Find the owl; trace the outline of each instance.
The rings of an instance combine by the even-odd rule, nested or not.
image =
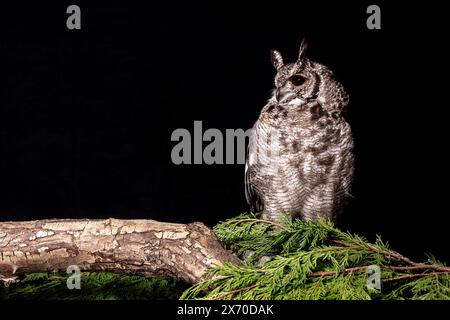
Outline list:
[[[343,117],[349,98],[342,84],[335,79],[333,72],[323,65],[310,60],[305,56],[307,45],[303,39],[297,62],[284,64],[281,53],[272,49],[271,54],[272,65],[276,68],[275,85],[270,98],[262,110],[253,128],[249,143],[245,169],[245,188],[246,198],[252,212],[260,214],[261,218],[272,221],[282,221],[286,217],[316,221],[321,218],[335,222],[349,198],[354,168],[353,140],[350,126]]]

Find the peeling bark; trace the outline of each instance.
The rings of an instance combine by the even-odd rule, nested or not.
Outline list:
[[[76,265],[83,271],[111,271],[145,275],[150,276],[157,275],[177,278],[190,284],[196,283],[205,277],[205,271],[210,267],[217,266],[227,262],[237,264],[240,260],[223,248],[213,232],[203,224],[198,222],[187,224],[164,223],[152,220],[130,220],[109,219],[105,220],[44,220],[20,222],[0,222],[0,278],[10,279],[20,274],[43,271],[65,271],[68,266]]]

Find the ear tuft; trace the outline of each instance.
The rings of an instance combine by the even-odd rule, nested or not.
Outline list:
[[[304,37],[303,39],[300,46],[299,52],[298,61],[303,60],[301,59],[305,58],[307,46],[308,46]]]
[[[278,70],[284,65],[283,60],[281,53],[275,50],[271,50],[271,61],[273,66]]]

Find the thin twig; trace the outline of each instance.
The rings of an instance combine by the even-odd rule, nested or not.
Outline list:
[[[365,243],[366,246],[370,249],[375,252],[384,255],[386,258],[391,259],[389,258],[394,258],[399,261],[412,265],[416,265],[419,264],[415,262],[406,257],[405,257],[397,252],[389,250],[384,250],[380,249],[373,245],[369,243]],[[347,247],[355,247],[354,245],[346,243],[342,241],[338,240],[333,240],[333,242],[341,245]]]
[[[450,273],[450,267],[435,265],[431,265],[423,263],[416,263],[416,264],[409,266],[390,266],[389,268],[393,270],[435,270],[446,273]]]
[[[213,298],[215,300],[221,300],[226,296],[232,295],[233,296],[236,294],[241,292],[244,291],[253,289],[259,286],[259,284],[254,284],[256,285],[253,285],[246,287],[235,290],[221,294]]]
[[[413,261],[397,252],[389,250],[383,250],[378,248],[371,244],[366,244],[371,250],[383,255],[389,259],[393,257],[397,260],[401,262],[409,264],[409,266],[389,266],[393,270],[434,270],[443,272],[450,273],[450,267],[436,265],[432,265],[424,263],[418,263]],[[353,245],[338,240],[334,240],[335,243],[348,247],[353,247]]]
[[[354,271],[366,270],[369,267],[367,266],[358,266],[360,267],[355,267],[347,268],[337,271],[329,271],[317,272],[309,274],[308,277],[316,277],[327,276],[331,276],[335,275],[339,273],[350,273]]]
[[[380,281],[384,282],[395,281],[406,279],[421,277],[430,276],[435,276],[441,274],[449,274],[449,272],[434,272],[432,273],[426,273],[412,274],[404,275],[396,277],[389,278],[385,278]]]

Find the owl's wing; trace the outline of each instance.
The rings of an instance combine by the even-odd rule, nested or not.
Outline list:
[[[247,147],[247,158],[245,166],[245,193],[246,199],[252,213],[256,213],[264,211],[264,204],[262,199],[258,193],[256,188],[252,179],[254,171],[256,168],[254,164],[249,164],[249,152]]]

